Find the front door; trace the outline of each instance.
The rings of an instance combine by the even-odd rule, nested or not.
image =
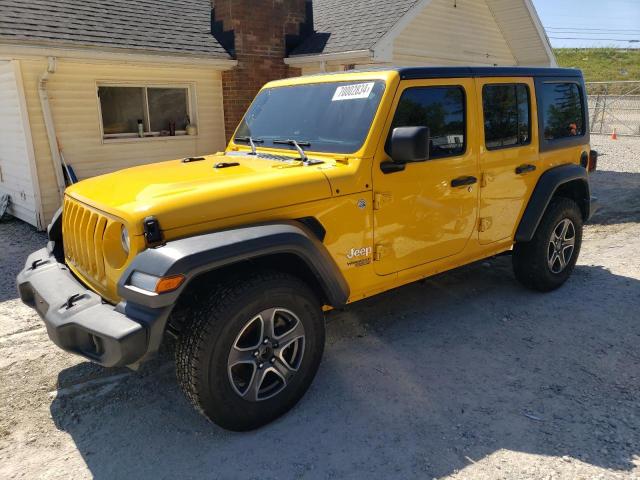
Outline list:
[[[478,193],[478,164],[477,135],[470,126],[477,113],[471,110],[475,97],[475,87],[473,79],[431,80],[402,81],[394,101],[393,112],[385,128],[387,142],[381,142],[373,167],[374,201],[375,272],[380,275],[386,275],[456,254],[464,249],[473,232],[477,217]],[[386,173],[381,170],[380,163],[390,161],[389,137],[393,128],[405,126],[427,126],[431,132],[430,159],[423,162],[407,164],[404,170]]]
[[[480,196],[479,244],[489,244],[513,237],[515,229],[527,203],[529,196],[536,184],[542,169],[538,164],[537,122],[533,121],[536,117],[533,80],[526,78],[511,79],[499,78],[480,78],[476,80],[478,103],[482,107],[478,124],[483,125],[480,152],[481,185]]]

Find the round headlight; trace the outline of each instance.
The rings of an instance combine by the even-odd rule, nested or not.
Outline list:
[[[121,242],[123,250],[128,254],[129,254],[130,248],[130,240],[127,228],[123,225],[121,229]]]

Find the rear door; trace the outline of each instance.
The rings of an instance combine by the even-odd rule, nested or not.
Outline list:
[[[535,90],[533,80],[529,78],[498,78],[476,78],[478,102],[481,107],[479,123],[481,126],[480,166],[481,172],[478,238],[480,244],[489,244],[513,237],[515,229],[542,170],[539,165],[537,136]]]

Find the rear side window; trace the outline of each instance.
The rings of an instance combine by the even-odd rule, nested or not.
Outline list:
[[[460,155],[464,153],[466,144],[465,117],[465,96],[463,88],[458,86],[446,86],[444,87],[419,87],[406,89],[402,95],[395,114],[387,143],[387,154],[390,150],[389,143],[393,129],[398,127],[417,126],[425,126],[430,128],[430,158],[441,158]]]
[[[579,84],[567,82],[565,83],[544,83],[541,88],[542,103],[544,128],[544,138],[548,141],[570,137],[583,136],[585,133],[585,125],[582,94]]]
[[[485,85],[483,89],[483,103],[485,144],[488,150],[525,145],[530,143],[530,109],[529,88],[523,84],[501,84],[499,85]]]

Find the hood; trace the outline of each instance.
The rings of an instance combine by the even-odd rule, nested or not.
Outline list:
[[[187,162],[177,160],[139,166],[84,180],[68,188],[66,194],[80,201],[124,220],[133,234],[142,234],[142,220],[151,214],[158,219],[163,230],[181,227],[229,217],[327,198],[331,196],[331,185],[318,166],[300,166],[299,162],[290,163],[245,155],[231,155],[217,154],[204,157],[204,160]],[[238,166],[215,168],[216,164],[238,162]]]

